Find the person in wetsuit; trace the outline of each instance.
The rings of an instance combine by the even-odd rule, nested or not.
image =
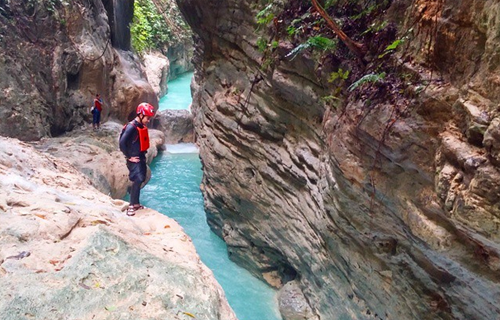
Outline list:
[[[137,210],[144,208],[140,203],[140,191],[142,183],[146,180],[147,171],[146,156],[147,149],[149,148],[149,138],[147,125],[155,114],[154,107],[148,103],[142,103],[137,106],[136,113],[137,117],[125,126],[120,136],[119,145],[120,149],[125,156],[127,163],[127,167],[129,171],[129,178],[132,182],[130,193],[130,204],[127,210],[127,215],[133,216]]]

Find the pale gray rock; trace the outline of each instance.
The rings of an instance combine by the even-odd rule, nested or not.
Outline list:
[[[150,53],[145,53],[142,57],[148,81],[151,85],[157,96],[159,98],[163,97],[167,92],[168,88],[167,82],[170,68],[170,63],[168,59],[164,55],[159,52],[148,52]]]
[[[158,112],[154,120],[155,121],[154,125],[156,129],[164,133],[165,137],[165,142],[169,144],[184,143],[190,143],[195,142],[193,122],[193,114],[188,110],[163,110]]]
[[[280,312],[284,320],[317,320],[318,318],[313,315],[312,311],[299,286],[297,282],[292,281],[285,284],[280,290],[278,295]]]
[[[193,66],[192,62],[193,56],[193,41],[191,37],[189,37],[181,42],[173,45],[168,48],[166,55],[169,60],[170,64],[168,80],[171,80],[176,78],[184,73],[188,72],[193,71]]]
[[[113,98],[111,107],[115,112],[116,117],[121,120],[132,120],[136,115],[136,109],[139,104],[143,102],[151,103],[157,110],[158,106],[158,99],[152,87],[148,82],[146,74],[138,57],[129,51],[115,50],[115,58],[116,64],[110,75],[114,79],[113,86],[113,91],[115,94]]]
[[[140,210],[134,217],[127,217],[124,211],[128,205],[123,201],[110,198],[91,186],[89,180],[64,160],[40,153],[30,146],[13,139],[1,138],[0,145],[0,318],[5,319],[184,319],[194,316],[199,319],[220,320],[237,320],[227,302],[223,292],[212,273],[200,260],[190,239],[175,221],[151,209]]]
[[[497,165],[500,165],[500,117],[496,117],[498,118],[493,119],[491,123],[485,133],[483,143],[492,162]]]

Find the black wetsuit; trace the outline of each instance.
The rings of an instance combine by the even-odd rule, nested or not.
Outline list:
[[[119,145],[120,149],[125,156],[127,160],[127,167],[129,171],[129,179],[133,182],[130,191],[130,205],[140,204],[139,198],[140,196],[140,189],[142,184],[146,179],[147,170],[146,159],[146,151],[141,152],[140,149],[139,133],[136,127],[143,128],[144,126],[136,120],[134,120],[128,124],[124,130],[120,138]],[[128,160],[130,157],[139,157],[140,161],[135,163]]]

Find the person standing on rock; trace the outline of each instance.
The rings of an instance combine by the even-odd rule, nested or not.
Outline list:
[[[93,102],[92,115],[93,113],[93,121],[92,123],[93,129],[99,129],[100,127],[100,121],[102,109],[102,106],[103,104],[99,94],[97,93]]]
[[[120,149],[125,156],[127,163],[127,167],[129,171],[129,178],[132,182],[130,193],[130,204],[127,210],[127,215],[133,216],[137,210],[144,208],[140,203],[140,191],[142,183],[146,180],[147,170],[146,157],[146,153],[149,147],[149,137],[147,125],[155,114],[154,107],[148,103],[140,103],[136,109],[136,118],[124,126],[120,135],[119,144]]]

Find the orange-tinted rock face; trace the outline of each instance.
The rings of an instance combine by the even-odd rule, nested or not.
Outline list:
[[[313,313],[324,319],[495,319],[500,312],[496,302],[500,294],[499,276],[500,220],[499,122],[496,48],[498,24],[494,16],[499,4],[443,1],[395,2],[380,19],[395,23],[398,37],[406,37],[397,76],[417,75],[421,80],[421,86],[407,87],[413,94],[404,97],[400,92],[387,92],[387,98],[369,104],[370,92],[344,90],[337,98],[343,102],[335,110],[320,99],[333,93],[319,74],[324,67],[310,54],[299,55],[291,61],[275,59],[269,68],[267,57],[256,48],[259,37],[270,37],[254,21],[261,8],[246,1],[211,1],[181,0],[181,9],[200,39],[195,56],[197,89],[193,101],[195,124],[204,169],[203,190],[211,226],[228,243],[230,256],[258,276],[278,286],[296,279]],[[286,49],[286,40],[282,39],[277,51]],[[287,6],[277,4],[278,11]]]

